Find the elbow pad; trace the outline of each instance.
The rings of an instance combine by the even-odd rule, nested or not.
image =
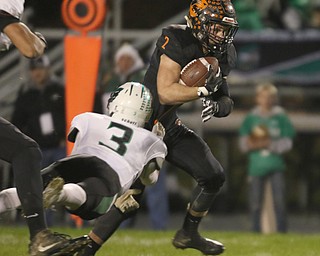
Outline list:
[[[229,97],[225,96],[221,96],[217,101],[218,105],[218,112],[213,115],[216,117],[225,117],[229,115],[232,112],[234,104],[233,100]]]

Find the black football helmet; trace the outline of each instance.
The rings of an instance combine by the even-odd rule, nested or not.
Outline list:
[[[187,24],[191,29],[193,34],[202,44],[205,49],[209,52],[217,53],[221,53],[225,52],[228,44],[231,44],[238,29],[238,23],[236,19],[236,15],[235,10],[230,0],[192,0],[190,5],[189,12],[188,16],[186,16]]]

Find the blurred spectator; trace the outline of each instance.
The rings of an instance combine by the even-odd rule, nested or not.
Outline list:
[[[320,0],[318,5],[315,5],[310,7],[310,15],[309,26],[312,28],[319,29],[320,27]]]
[[[260,30],[264,27],[263,26],[261,15],[257,8],[256,1],[254,0],[244,0],[240,1],[236,1],[234,4],[235,8],[237,11],[237,19],[241,30]]]
[[[143,80],[146,69],[145,68],[145,64],[138,51],[132,45],[128,43],[124,43],[116,52],[114,58],[114,67],[112,70],[108,70],[104,76],[102,82],[101,88],[105,92],[104,101],[106,103],[109,97],[111,92],[115,90],[118,86],[128,81],[142,82]]]
[[[66,156],[65,141],[65,137],[66,133],[65,129],[66,125],[65,120],[65,109],[64,86],[60,80],[51,73],[50,68],[50,60],[46,54],[41,57],[30,61],[29,64],[30,78],[23,86],[18,96],[14,106],[14,110],[12,118],[12,123],[14,124],[26,134],[35,140],[40,146],[43,156],[42,167],[46,167],[53,162],[61,158]]]
[[[102,87],[105,88],[105,94],[104,101],[106,104],[109,97],[111,92],[120,85],[128,81],[141,82],[142,84],[146,69],[145,64],[137,49],[128,43],[124,43],[116,52],[114,58],[114,69],[111,73],[107,73],[104,78]],[[158,230],[162,230],[166,229],[169,215],[169,205],[166,184],[166,170],[168,165],[166,163],[160,172],[160,174],[157,183],[151,186],[146,188],[145,192],[146,198],[146,205],[148,209],[151,222],[153,229]],[[122,227],[132,227],[134,224],[134,217],[122,223]]]
[[[261,232],[261,221],[262,207],[265,196],[265,184],[270,181],[272,195],[273,207],[276,223],[276,230],[279,232],[287,232],[285,189],[285,182],[284,178],[285,164],[282,154],[288,151],[292,148],[293,141],[292,140],[295,134],[295,130],[283,108],[277,104],[278,93],[276,87],[272,84],[259,84],[256,89],[256,105],[252,110],[245,118],[240,129],[240,138],[239,143],[241,151],[248,153],[249,163],[248,171],[249,181],[249,201],[252,218],[253,231],[257,232]]]
[[[284,28],[284,26],[282,18],[283,14],[286,9],[287,5],[287,1],[285,0],[272,0],[268,1],[262,0],[257,0],[257,9],[258,9],[262,19],[264,26],[268,28]]]
[[[307,17],[306,13],[308,5],[308,1],[304,0],[271,0],[267,1],[263,0],[243,0],[241,1],[236,1],[235,6],[237,10],[240,29],[249,30],[259,30],[263,28],[285,29],[296,30],[301,28],[305,25],[305,21]]]

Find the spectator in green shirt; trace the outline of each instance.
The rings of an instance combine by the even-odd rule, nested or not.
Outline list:
[[[239,143],[241,151],[248,154],[249,166],[248,165],[249,187],[249,201],[252,218],[253,231],[257,232],[261,232],[261,212],[264,194],[265,183],[269,180],[271,184],[273,197],[274,211],[276,219],[276,230],[283,233],[287,231],[286,212],[285,187],[284,173],[286,166],[282,154],[290,150],[292,147],[295,131],[293,126],[283,108],[277,105],[278,93],[277,88],[272,84],[259,84],[256,89],[256,105],[245,118],[240,129],[240,138]]]

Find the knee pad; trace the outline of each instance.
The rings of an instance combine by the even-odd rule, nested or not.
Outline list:
[[[206,177],[202,177],[202,178],[198,180],[198,185],[201,189],[202,188],[209,193],[218,193],[218,192],[224,183],[225,181],[225,175],[223,171],[222,166],[220,170],[210,173],[206,174]]]

